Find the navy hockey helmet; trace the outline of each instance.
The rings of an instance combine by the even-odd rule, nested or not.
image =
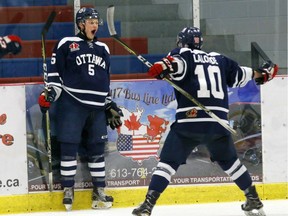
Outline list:
[[[201,50],[203,43],[203,39],[202,34],[199,28],[195,27],[185,27],[182,31],[178,33],[177,38],[177,43],[176,41],[177,47],[188,47],[192,49],[196,49]]]
[[[98,19],[99,25],[102,25],[103,24],[103,20],[101,19],[99,14],[97,10],[93,8],[88,8],[84,7],[79,10],[78,11],[76,14],[76,23],[79,29],[79,23],[84,22],[85,22],[86,19]]]

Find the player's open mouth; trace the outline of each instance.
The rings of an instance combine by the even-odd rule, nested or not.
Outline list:
[[[92,30],[91,33],[94,35],[96,32],[96,30]]]

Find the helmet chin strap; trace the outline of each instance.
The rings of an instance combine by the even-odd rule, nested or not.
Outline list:
[[[85,40],[89,40],[85,31],[81,31],[81,34],[83,34],[85,38]]]
[[[90,41],[92,40],[88,38],[85,30],[85,24],[83,30],[80,31],[80,32],[84,37],[85,40]]]
[[[88,39],[87,35],[85,31],[86,27],[87,26],[83,23],[84,28],[82,28],[84,29],[80,31],[85,37],[86,40],[88,40]]]

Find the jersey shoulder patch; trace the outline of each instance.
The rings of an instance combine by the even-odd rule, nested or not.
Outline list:
[[[78,41],[82,41],[84,40],[79,37],[73,36],[75,37],[65,37],[60,40],[58,44],[57,49],[58,49],[64,44],[69,41],[78,42]]]

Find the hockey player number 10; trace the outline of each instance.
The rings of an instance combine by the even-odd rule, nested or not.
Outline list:
[[[210,82],[211,88],[211,90],[208,89],[207,80],[206,76],[205,75],[204,66],[202,65],[197,65],[195,71],[195,73],[198,77],[199,84],[200,88],[201,89],[197,91],[197,94],[198,98],[209,98],[210,96],[210,92],[212,93],[213,97],[219,99],[223,99],[224,97],[224,92],[222,87],[222,83],[221,74],[219,67],[214,65],[209,65],[207,68],[207,70]]]

